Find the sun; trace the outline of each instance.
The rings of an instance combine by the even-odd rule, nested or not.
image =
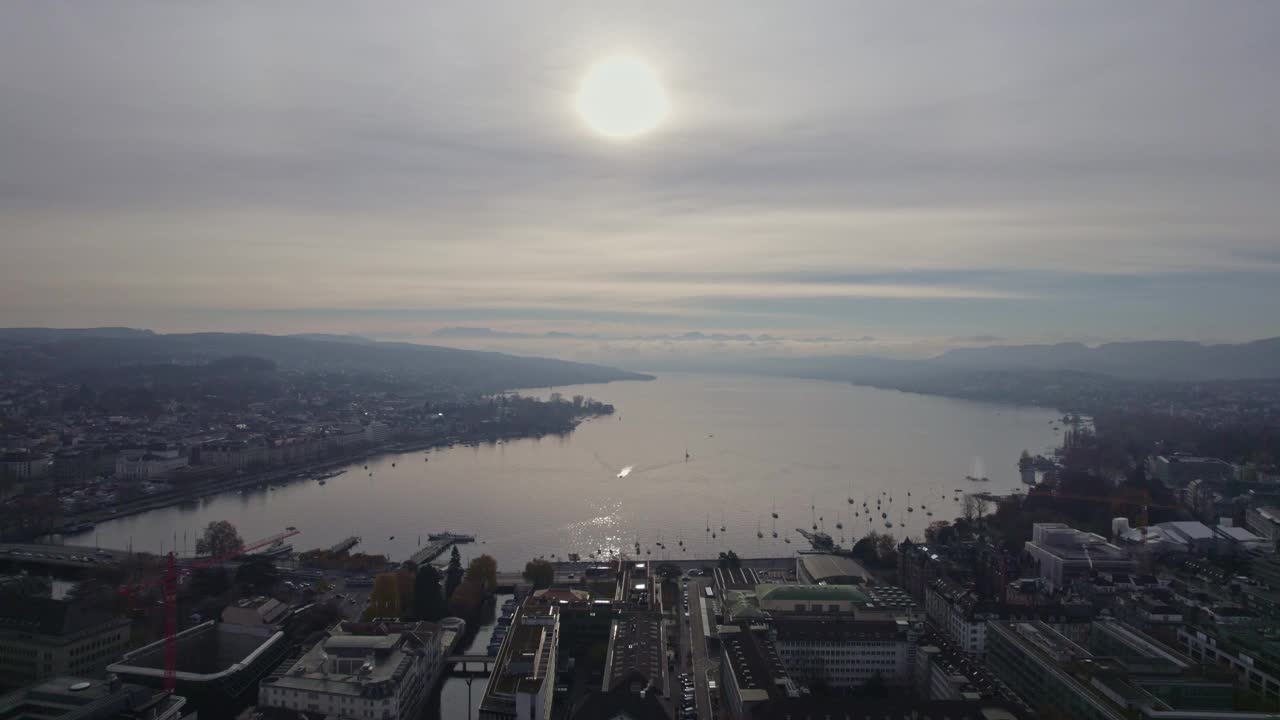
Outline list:
[[[618,140],[631,139],[652,131],[667,117],[670,109],[666,93],[656,72],[641,58],[631,55],[616,55],[602,59],[591,66],[581,81],[576,97],[576,111],[593,131],[607,138]]]

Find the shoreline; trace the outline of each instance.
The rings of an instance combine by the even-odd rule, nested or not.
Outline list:
[[[581,423],[591,417],[576,419],[569,428],[559,431],[525,435],[495,435],[477,438],[400,441],[365,449],[353,454],[308,465],[274,469],[227,478],[201,486],[131,501],[110,508],[93,510],[64,517],[64,528],[85,523],[97,524],[188,503],[238,490],[265,485],[315,479],[319,475],[382,456],[424,452],[436,449],[496,443],[506,440],[535,439],[553,435],[568,435]],[[66,539],[91,534],[92,530],[64,533],[61,528],[34,536],[29,540],[37,542],[55,537]]]

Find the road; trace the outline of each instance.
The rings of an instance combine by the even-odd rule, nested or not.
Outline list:
[[[691,670],[695,683],[695,699],[699,719],[713,719],[711,698],[708,683],[708,674],[713,665],[707,653],[706,643],[704,639],[704,624],[708,621],[702,609],[701,599],[705,594],[704,590],[709,581],[704,578],[691,578],[688,585],[690,616],[687,626],[687,641],[692,654]]]
[[[130,554],[126,551],[67,545],[7,543],[0,545],[0,559],[28,566],[39,565],[85,569],[121,563],[127,560]]]

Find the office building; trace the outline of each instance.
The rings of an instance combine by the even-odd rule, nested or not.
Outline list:
[[[1247,529],[1251,531],[1258,536],[1268,541],[1273,548],[1280,540],[1280,507],[1272,506],[1260,506],[1247,509],[1245,513],[1245,522]]]
[[[1235,677],[1239,688],[1273,707],[1280,705],[1280,634],[1271,628],[1239,627],[1218,625],[1184,626],[1178,628],[1177,637],[1185,653],[1195,661],[1229,670]]]
[[[0,687],[18,687],[56,676],[101,677],[109,664],[121,656],[127,648],[129,637],[129,620],[79,601],[58,599],[30,594],[22,595],[33,583],[15,581],[6,593],[0,593]]]
[[[1169,488],[1180,488],[1195,480],[1211,483],[1225,482],[1235,477],[1235,468],[1229,463],[1218,459],[1180,454],[1160,455],[1150,459],[1149,466],[1151,475],[1158,479]]]
[[[1113,621],[1093,622],[1086,645],[1076,644],[1041,622],[991,622],[986,663],[1012,690],[1041,712],[1085,720],[1131,720],[1138,718],[1177,720],[1242,720],[1270,717],[1266,714],[1233,710],[1234,694],[1230,677],[1205,675],[1196,660],[1164,646],[1132,627]]]
[[[1138,568],[1136,561],[1124,550],[1108,542],[1098,535],[1077,530],[1060,523],[1035,523],[1032,540],[1024,544],[1024,550],[1039,567],[1039,575],[1050,592],[1062,589],[1079,579],[1097,573],[1117,573],[1134,574]]]
[[[857,687],[878,676],[891,685],[910,685],[913,680],[912,668],[921,628],[903,619],[895,621],[857,620],[836,617],[826,618],[811,616],[774,616],[771,625],[779,657],[787,673],[795,682],[807,685],[822,683],[832,687]]]
[[[656,688],[656,692],[664,695],[668,686],[666,655],[666,636],[661,614],[631,614],[613,621],[611,629],[602,682],[601,692],[608,692],[623,685],[636,692],[646,687]]]
[[[188,710],[185,698],[136,685],[125,684],[113,677],[102,680],[94,678],[58,676],[0,697],[0,720],[177,720],[184,717],[195,720],[194,714],[185,715]]]
[[[272,625],[255,627],[244,621],[243,607],[233,606],[224,610],[224,616],[232,622],[207,621],[175,635],[177,655],[176,681],[178,690],[206,720],[229,717],[254,698],[259,681],[278,666],[289,651],[290,643],[285,626],[293,614],[280,617]],[[165,640],[161,640],[127,653],[106,668],[126,681],[153,687],[163,687],[165,675]]]
[[[263,681],[258,692],[258,705],[264,708],[275,708],[324,717],[388,720],[416,720],[443,667],[443,650],[439,626],[425,622],[382,622],[356,623],[346,622],[338,625],[287,668]]]
[[[480,708],[479,719],[484,720],[549,720],[553,699],[560,626],[559,609],[554,605],[537,607],[525,605],[518,610],[498,654]]]

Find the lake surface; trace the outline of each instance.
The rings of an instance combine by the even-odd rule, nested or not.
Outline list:
[[[570,435],[385,456],[354,466],[322,486],[312,481],[205,498],[195,507],[171,507],[100,524],[92,535],[67,538],[72,544],[95,540],[100,546],[151,551],[191,550],[197,533],[211,520],[231,520],[246,540],[260,539],[294,525],[303,532],[291,540],[297,550],[325,547],[351,534],[364,538],[358,549],[406,560],[429,532],[448,530],[476,534],[481,542],[462,547],[465,557],[483,552],[495,556],[502,571],[519,571],[530,557],[633,549],[637,540],[650,559],[712,557],[729,548],[744,556],[783,556],[807,545],[793,529],[818,523],[835,538],[851,541],[871,530],[919,537],[930,521],[950,519],[962,512],[954,489],[1006,492],[1020,486],[1016,462],[1021,450],[1045,451],[1061,439],[1050,422],[1059,414],[1047,409],[1001,406],[817,381],[725,375],[669,374],[652,381],[556,388],[565,395],[582,394],[616,405],[617,415],[589,420]],[[990,483],[968,482],[966,476],[989,476]],[[873,512],[869,519],[861,510],[865,500]],[[895,528],[886,531],[882,511]]]

